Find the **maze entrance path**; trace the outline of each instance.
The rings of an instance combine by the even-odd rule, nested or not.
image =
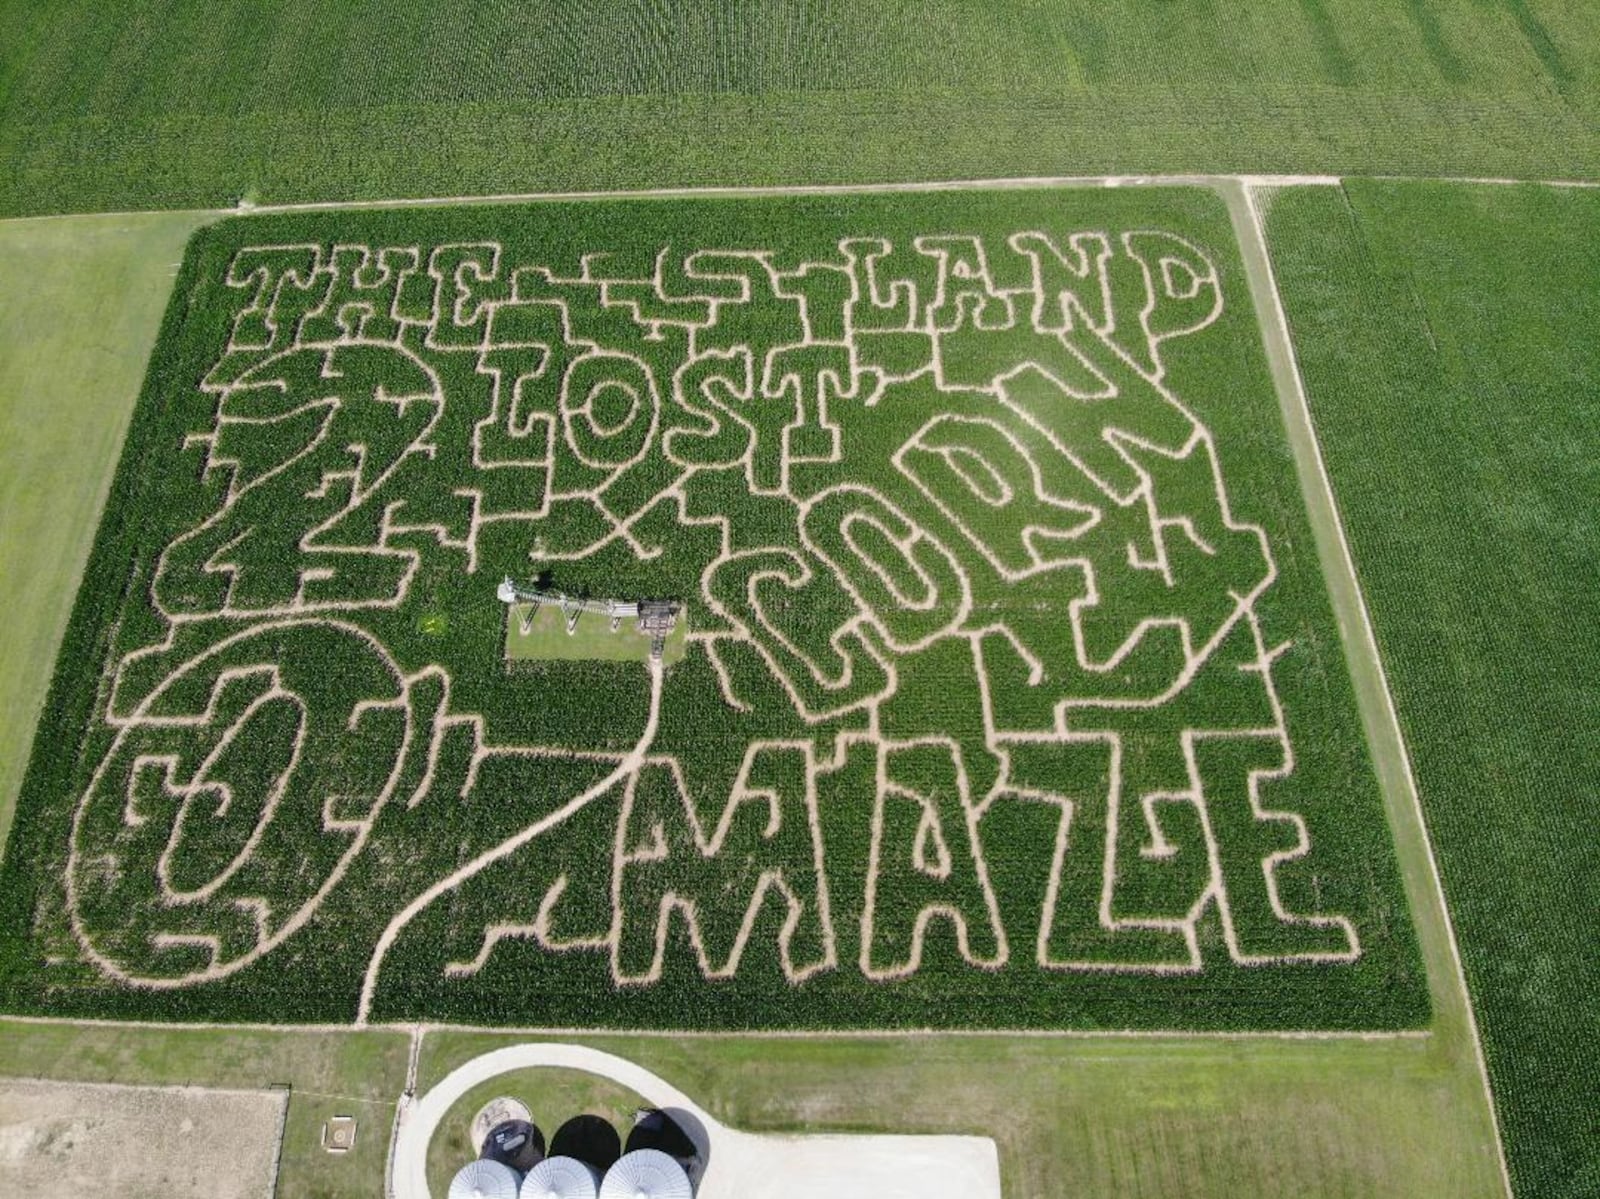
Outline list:
[[[86,680],[46,729],[64,748],[41,756],[27,789],[26,937],[9,990],[15,1007],[145,1013],[172,1003],[229,1018],[433,1018],[630,1027],[1397,1027],[1425,1020],[1427,999],[1386,828],[1226,211],[1210,191],[1178,188],[582,203],[256,217],[213,226],[192,246],[62,663]],[[688,609],[682,661],[541,660],[507,669],[500,579],[541,573],[570,594],[680,597]]]

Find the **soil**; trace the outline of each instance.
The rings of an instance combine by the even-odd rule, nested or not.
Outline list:
[[[196,1088],[134,1087],[0,1078],[0,1195],[25,1195],[39,1199],[74,1199],[87,1194],[115,1195],[127,1199],[271,1199],[288,1092],[221,1091]]]

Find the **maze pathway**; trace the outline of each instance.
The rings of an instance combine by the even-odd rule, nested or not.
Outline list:
[[[1392,1021],[1362,980],[1415,970],[1382,819],[1226,223],[1204,204],[1038,194],[990,204],[949,197],[591,205],[249,219],[214,229],[190,257],[191,309],[140,419],[151,477],[140,496],[133,579],[115,621],[63,837],[59,913],[84,992],[225,994],[233,978],[325,979],[357,1019],[460,1011],[521,1022],[766,1024],[1207,1022],[1183,1004],[1217,995],[1226,1021],[1289,1023]],[[505,661],[505,577],[607,601],[671,600],[689,627],[683,661]],[[1260,1014],[1275,971],[1299,990]],[[1395,1012],[1416,995],[1408,975],[1391,987]]]

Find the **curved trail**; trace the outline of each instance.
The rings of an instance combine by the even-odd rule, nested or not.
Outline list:
[[[358,1028],[367,1026],[380,972],[386,954],[405,926],[439,897],[451,891],[489,865],[515,852],[542,832],[566,819],[617,784],[640,769],[657,731],[664,677],[664,665],[659,659],[651,658],[648,663],[650,678],[650,695],[647,721],[638,741],[610,773],[564,805],[439,880],[407,904],[388,924],[379,939],[365,974],[355,1023]]]

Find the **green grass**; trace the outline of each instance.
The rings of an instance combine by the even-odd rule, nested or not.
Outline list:
[[[1335,1042],[1177,1038],[900,1037],[775,1039],[586,1037],[576,1039],[639,1063],[683,1091],[718,1119],[747,1131],[988,1134],[997,1140],[1005,1195],[1033,1199],[1070,1195],[1116,1195],[1120,1199],[1226,1199],[1294,1195],[1344,1199],[1414,1196],[1486,1199],[1500,1194],[1492,1132],[1469,1052],[1453,1038]],[[490,1033],[432,1032],[425,1037],[419,1059],[419,1095],[469,1058],[516,1040]]]
[[[492,1099],[504,1096],[523,1101],[549,1146],[561,1124],[574,1116],[592,1114],[608,1119],[624,1142],[635,1112],[649,1105],[639,1095],[608,1079],[571,1069],[541,1067],[510,1071],[472,1089],[455,1102],[440,1120],[427,1152],[427,1174],[433,1194],[446,1194],[453,1173],[478,1156],[479,1147],[471,1143],[470,1125],[477,1112]]]
[[[1500,1195],[1488,1116],[1447,973],[1431,969],[1442,954],[1431,919],[1417,916],[1436,994],[1434,1031],[1425,1039],[1319,1042],[1251,1039],[918,1037],[796,1041],[641,1037],[581,1038],[647,1065],[735,1126],[766,1130],[987,1131],[999,1141],[1008,1197],[1050,1199],[1065,1193],[1129,1195],[1134,1199],[1272,1199],[1287,1194],[1385,1199],[1398,1195],[1482,1199]],[[178,1082],[233,1086],[294,1084],[288,1147],[305,1146],[303,1156],[285,1155],[283,1195],[311,1194],[338,1161],[314,1146],[323,1115],[393,1101],[404,1080],[404,1037],[385,1031],[338,1035],[296,1030],[138,1028],[0,1020],[0,1073],[135,1083]],[[467,1057],[523,1038],[451,1031],[429,1034],[423,1042],[419,1090],[425,1090]],[[50,223],[59,231],[31,262],[33,278],[62,273],[101,222],[82,218]],[[57,537],[89,544],[105,479],[80,473],[61,480],[77,515],[60,523]],[[132,400],[153,333],[153,329],[106,343],[125,373],[110,378]],[[48,379],[45,340],[19,337],[0,356],[6,365]],[[90,288],[62,291],[51,310],[78,329],[104,326],[84,317],[100,301]],[[4,699],[33,712],[43,701],[44,669],[2,679]],[[61,617],[70,605],[76,573],[59,571],[36,603]],[[334,1193],[377,1197],[382,1187],[381,1160]],[[386,1147],[388,1113],[363,1120],[357,1145]],[[150,275],[166,270],[177,252],[156,243],[146,248]],[[159,307],[164,298],[155,287],[123,298]],[[9,532],[10,507],[0,509],[0,529]],[[311,1091],[348,1097],[316,1101]]]
[[[1574,191],[1353,182],[1343,189],[1280,193],[1270,212],[1274,256],[1312,407],[1395,696],[1475,1004],[1517,1194],[1576,1198],[1600,1190],[1600,1058],[1593,920],[1600,898],[1592,863],[1593,799],[1600,782],[1600,691],[1593,683],[1600,645],[1589,618],[1600,586],[1600,540],[1595,519],[1600,413],[1592,399],[1600,357],[1600,194]]]
[[[184,242],[201,218],[186,213],[149,216],[0,223],[0,514],[0,610],[6,614],[6,636],[0,639],[0,848],[6,839],[51,666],[69,615],[61,597],[76,588]]]
[[[405,1083],[409,1047],[406,1035],[390,1031],[346,1032],[281,1032],[258,1029],[184,1030],[0,1021],[0,1075],[85,1081],[237,1088],[287,1087],[291,1094],[279,1169],[278,1195],[328,1199],[380,1195],[396,1101]],[[354,1115],[359,1120],[355,1147],[345,1155],[329,1155],[319,1145],[322,1123],[335,1114]]]
[[[995,1136],[1006,1194],[1020,1199],[1045,1199],[1065,1193],[1113,1194],[1130,1199],[1266,1199],[1291,1193],[1330,1199],[1387,1199],[1395,1195],[1487,1199],[1499,1194],[1492,1140],[1470,1058],[1451,1037],[1386,1040],[1292,1041],[1278,1039],[954,1037],[760,1039],[621,1036],[576,1038],[649,1067],[727,1124],[753,1131],[954,1132]],[[137,1083],[293,1087],[279,1195],[379,1196],[393,1103],[405,1079],[406,1037],[386,1030],[340,1033],[301,1030],[118,1028],[0,1020],[0,1075]],[[424,1036],[418,1066],[419,1097],[467,1059],[526,1037],[441,1030]],[[538,1119],[557,1122],[547,1111],[589,1107],[624,1118],[625,1097],[584,1080],[559,1091],[544,1079],[526,1095]],[[340,1113],[361,1117],[356,1152],[338,1159],[315,1145],[323,1118]],[[468,1099],[441,1124],[436,1147],[470,1114]],[[518,1074],[481,1091],[518,1094]]]
[[[415,0],[359,4],[320,0],[272,6],[187,1],[150,9],[87,2],[0,5],[0,213],[230,205],[240,197],[285,201],[652,186],[1190,171],[1592,176],[1600,154],[1597,48],[1585,7],[1529,0],[1433,0],[1392,6],[1345,0],[1093,4],[1086,0],[1034,0],[997,6],[950,0],[854,5],[832,0],[719,1],[669,10],[647,0],[526,5],[508,0],[447,8]]]
[[[1415,1028],[1428,1002],[1382,809],[1227,213],[1209,190],[1082,190],[609,203],[255,216],[206,229],[186,261],[65,649],[4,879],[7,995],[23,1010],[224,1019],[349,1020],[383,925],[414,896],[422,904],[376,969],[376,1016],[558,1025]],[[647,767],[577,808],[645,728],[649,682],[639,665],[547,660],[507,676],[495,581],[537,563],[577,592],[683,596],[698,640],[668,675]],[[1082,286],[1057,257],[1076,230],[1110,231]],[[381,246],[387,284],[356,275],[362,250],[244,252],[245,246]],[[106,965],[178,987],[159,993],[118,984]],[[927,912],[956,911],[966,939],[938,919],[918,949]],[[1094,400],[1068,394],[1022,362],[1038,362]],[[868,261],[882,304],[851,301],[867,284]],[[471,863],[459,889],[421,893]]]
[[[650,657],[651,639],[637,631],[631,618],[626,620],[616,632],[612,632],[607,618],[593,614],[580,614],[572,632],[568,632],[566,621],[556,605],[542,604],[528,620],[527,605],[519,604],[511,607],[508,614],[505,643],[506,657],[514,662],[534,662],[545,660],[646,661]],[[688,623],[680,618],[665,641],[662,660],[665,665],[670,666],[683,659],[687,648]]]

